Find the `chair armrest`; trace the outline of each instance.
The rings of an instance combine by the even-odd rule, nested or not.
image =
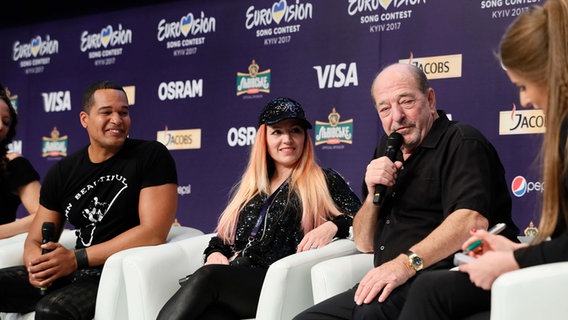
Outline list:
[[[201,230],[194,228],[182,226],[172,226],[167,237],[166,242],[166,243],[175,242],[190,238],[204,234]]]
[[[105,262],[101,276],[98,289],[95,310],[95,320],[112,319],[128,319],[127,292],[124,278],[123,263],[124,258],[129,255],[143,252],[155,246],[143,246],[128,249],[117,252],[109,257]]]
[[[362,279],[367,272],[373,268],[373,254],[356,254],[352,255],[328,260],[317,264],[311,269],[313,296],[314,303],[318,303],[328,298],[351,288]]]
[[[353,241],[346,239],[341,239],[333,242],[326,246],[319,249],[294,254],[283,258],[273,263],[268,270],[263,284],[256,315],[256,319],[268,320],[275,319],[290,319],[303,310],[313,305],[313,296],[311,286],[311,272],[312,266],[322,261],[333,258],[353,254],[357,252]]]
[[[24,241],[22,241],[7,243],[0,246],[0,268],[15,266],[23,264],[23,259]]]
[[[66,248],[71,250],[75,249],[75,247],[77,239],[75,232],[75,230],[64,229],[59,239],[59,244],[60,244]]]
[[[561,262],[541,265],[522,269],[506,273],[498,277],[493,284],[491,296],[491,320],[536,319],[565,319],[568,314],[568,305],[565,303],[565,299],[568,295],[568,262]]]
[[[4,242],[0,246],[0,268],[8,267],[12,266],[23,265],[23,260],[24,244],[28,233],[22,234],[10,238],[10,241]],[[74,230],[65,229],[62,234],[59,240],[60,244],[69,249],[74,248],[75,244],[76,238]],[[1,241],[6,241],[6,239]]]
[[[178,280],[198,269],[203,263],[202,254],[213,234],[204,234],[190,238],[153,247],[148,247],[144,250],[127,255],[122,262],[125,285],[127,292],[128,319],[134,319],[139,320],[150,319],[154,320],[163,306],[179,288]]]

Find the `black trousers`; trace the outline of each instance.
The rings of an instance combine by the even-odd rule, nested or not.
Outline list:
[[[472,284],[467,273],[456,271],[440,270],[425,273],[419,277],[414,283],[408,295],[406,303],[400,317],[400,320],[427,320],[431,319],[444,320],[466,319],[470,320],[477,319],[489,319],[491,298],[491,293]]]
[[[214,265],[203,265],[189,278],[167,302],[158,315],[158,320],[193,319],[213,319],[217,320],[232,319],[255,318],[259,297],[267,270],[245,266]]]
[[[354,301],[355,294],[358,284],[351,289],[323,301],[304,311],[295,317],[294,320],[337,320],[342,319],[371,320],[391,320],[398,319],[399,314],[404,304],[411,284],[414,278],[410,278],[408,282],[396,288],[383,303],[378,303],[378,295],[371,303],[358,306]],[[338,273],[338,277],[342,276]]]
[[[17,313],[26,313],[35,311],[35,319],[44,320],[49,319],[90,320],[94,317],[97,292],[101,273],[101,269],[88,269],[80,270],[67,277],[57,279],[47,290],[45,295],[41,295],[39,289],[31,285],[28,280],[28,272],[24,266],[17,266],[0,269],[0,312]]]

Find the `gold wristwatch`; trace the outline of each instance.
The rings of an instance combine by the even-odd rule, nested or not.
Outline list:
[[[414,252],[410,250],[409,249],[406,253],[407,256],[408,254],[409,263],[410,267],[414,269],[417,272],[423,269],[423,261],[421,257]]]

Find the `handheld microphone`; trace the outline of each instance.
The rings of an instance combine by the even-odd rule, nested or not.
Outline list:
[[[43,222],[42,227],[42,244],[46,244],[46,243],[55,241],[55,224],[52,222]],[[41,288],[40,289],[40,293],[41,295],[45,295],[47,290],[46,286]],[[52,250],[42,249],[42,254],[46,254]]]
[[[387,156],[390,160],[394,162],[396,158],[396,154],[402,145],[403,141],[403,138],[401,134],[395,131],[390,134],[387,139],[386,146],[385,156]],[[387,189],[387,186],[380,184],[375,186],[375,191],[373,199],[373,203],[376,205],[380,205],[384,200]]]

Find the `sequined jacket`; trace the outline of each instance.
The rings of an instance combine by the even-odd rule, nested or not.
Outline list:
[[[268,268],[273,262],[296,252],[298,246],[304,235],[301,225],[302,208],[298,196],[293,192],[288,200],[289,187],[287,183],[279,189],[265,216],[251,245],[245,250],[244,255],[250,258],[253,267]],[[220,252],[230,259],[237,252],[241,252],[247,245],[249,236],[257,223],[263,204],[269,196],[261,193],[249,201],[240,213],[237,225],[234,244],[226,244],[218,237],[213,237],[204,252],[205,260],[212,252]],[[331,220],[338,226],[337,238],[344,238],[348,236],[353,216],[361,206],[361,202],[339,173],[331,169],[323,169],[329,191],[337,207],[343,214]]]

